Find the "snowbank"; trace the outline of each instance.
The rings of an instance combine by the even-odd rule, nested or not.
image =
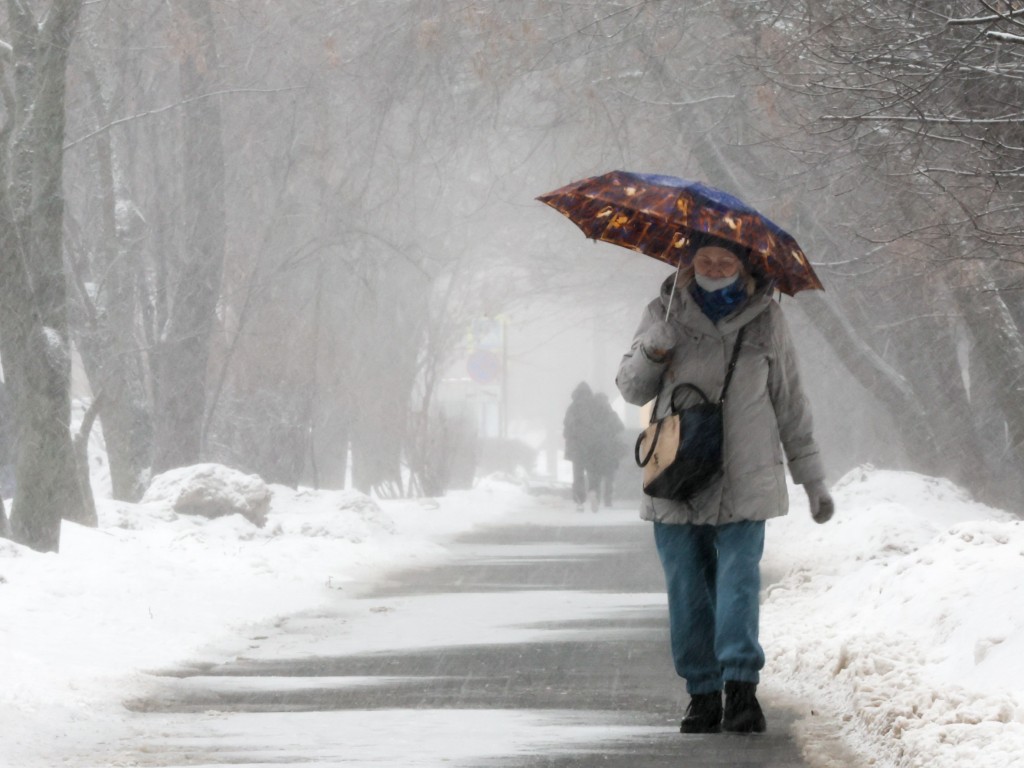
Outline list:
[[[763,680],[783,684],[792,695],[836,722],[848,746],[875,764],[927,768],[1022,766],[1024,758],[1024,522],[974,501],[947,481],[915,475],[862,468],[848,474],[833,488],[838,510],[834,523],[817,527],[802,508],[796,491],[794,513],[769,525],[765,566],[784,576],[768,590],[762,614],[763,641],[770,654]]]
[[[122,701],[147,680],[145,672],[183,660],[217,659],[236,650],[248,627],[320,605],[351,583],[397,565],[426,564],[442,557],[446,538],[501,517],[518,498],[519,490],[488,482],[472,492],[453,494],[443,500],[378,502],[358,492],[313,491],[274,486],[266,523],[261,529],[238,513],[213,519],[174,512],[175,499],[203,494],[202,487],[222,484],[227,475],[219,472],[179,472],[161,482],[160,501],[134,504],[98,499],[99,528],[95,529],[64,523],[60,554],[41,554],[0,538],[0,734],[0,768],[51,766],[53,753],[77,753],[76,745],[123,729]]]

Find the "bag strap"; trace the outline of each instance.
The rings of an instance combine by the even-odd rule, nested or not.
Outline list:
[[[670,404],[671,412],[676,413],[680,410],[676,405],[677,396],[681,390],[691,390],[697,394],[704,404],[713,405],[712,401],[705,393],[705,392],[695,385],[690,383],[682,383],[673,388],[671,395]]]
[[[641,459],[640,455],[641,446],[647,430],[641,431],[637,439],[634,450],[635,461],[639,467],[644,468],[650,461],[655,451],[663,424],[660,420],[656,422],[655,432],[650,443],[649,450],[645,458]]]
[[[727,390],[731,381],[738,359],[739,351],[742,343],[742,339],[747,326],[742,326],[738,332],[724,382],[721,395],[719,401],[719,405],[724,404]]]
[[[719,401],[719,406],[725,402],[725,396],[738,360],[739,353],[746,326],[742,326],[738,332],[726,373],[725,379]],[[670,402],[674,413],[675,403],[675,393],[682,388],[690,388],[696,391],[703,398],[705,402],[710,402],[710,399],[698,388],[694,385],[687,383],[678,385],[673,390]],[[651,417],[653,421],[657,412],[657,406],[660,399],[660,389],[652,408]]]

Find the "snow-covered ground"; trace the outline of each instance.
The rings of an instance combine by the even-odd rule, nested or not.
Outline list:
[[[801,700],[842,720],[844,740],[878,765],[923,768],[1024,766],[1024,521],[974,501],[946,480],[863,468],[849,473],[832,488],[838,511],[832,523],[817,527],[797,504],[789,516],[768,525],[765,564],[784,577],[768,589],[762,621],[762,639],[769,657],[763,678],[781,682]]]
[[[345,596],[346,585],[371,579],[392,567],[443,560],[451,536],[470,529],[517,519],[552,520],[551,500],[528,495],[518,485],[491,480],[473,490],[430,501],[374,501],[357,493],[297,491],[274,485],[267,524],[260,529],[238,515],[211,520],[174,513],[166,500],[136,505],[101,499],[98,530],[65,524],[60,555],[43,555],[0,541],[0,768],[37,768],[59,765],[84,768],[81,747],[119,737],[126,714],[120,703],[146,684],[147,671],[185,659],[218,659],[235,651],[247,628]],[[864,468],[853,471],[834,486],[838,516],[824,527],[811,523],[798,488],[790,516],[770,522],[764,567],[770,577],[762,617],[762,637],[768,656],[764,682],[820,714],[867,764],[917,768],[1024,766],[1024,525],[1009,514],[980,505],[944,480]],[[536,737],[537,723],[487,722],[488,713],[478,713],[480,744]],[[437,762],[476,755],[472,738],[437,750]],[[346,747],[373,751],[373,731],[366,722]],[[595,730],[566,722],[566,741],[579,740]],[[810,751],[811,762],[827,766],[834,757],[828,750]]]

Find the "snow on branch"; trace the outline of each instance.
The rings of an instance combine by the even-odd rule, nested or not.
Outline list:
[[[958,19],[950,19],[945,23],[949,26],[985,24],[1010,19],[1019,16],[1024,15],[1024,9],[1020,9],[1003,14],[997,12],[991,15]]]
[[[830,121],[863,122],[929,123],[965,125],[1000,124],[1012,124],[1024,121],[1024,114],[1018,114],[991,118],[969,118],[947,117],[887,115],[825,115],[820,119]]]
[[[1024,43],[1024,36],[1008,33],[996,31],[986,31],[986,36],[993,39],[1005,42],[1018,43],[1016,44]]]

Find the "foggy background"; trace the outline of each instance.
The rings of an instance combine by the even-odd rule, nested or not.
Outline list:
[[[614,246],[593,243],[534,197],[579,178],[619,169],[696,178],[737,195],[792,233],[810,256],[827,290],[784,298],[831,481],[861,462],[949,477],[982,499],[1017,509],[1022,483],[1020,228],[1020,48],[1012,18],[991,17],[979,3],[725,1],[716,3],[393,0],[261,2],[183,0],[147,6],[113,0],[54,0],[0,10],[4,90],[4,240],[0,268],[0,348],[7,401],[4,495],[13,496],[12,534],[55,549],[47,511],[59,497],[68,517],[89,520],[88,489],[55,482],[78,463],[68,435],[45,425],[70,422],[70,349],[78,356],[76,432],[88,406],[104,431],[115,498],[137,500],[154,473],[200,461],[218,461],[278,483],[357,488],[384,496],[440,494],[487,470],[514,467],[519,441],[535,451],[538,476],[552,471],[570,391],[581,379],[615,399],[614,373],[643,309],[671,268]],[[641,423],[637,409],[621,407],[629,438]]]

